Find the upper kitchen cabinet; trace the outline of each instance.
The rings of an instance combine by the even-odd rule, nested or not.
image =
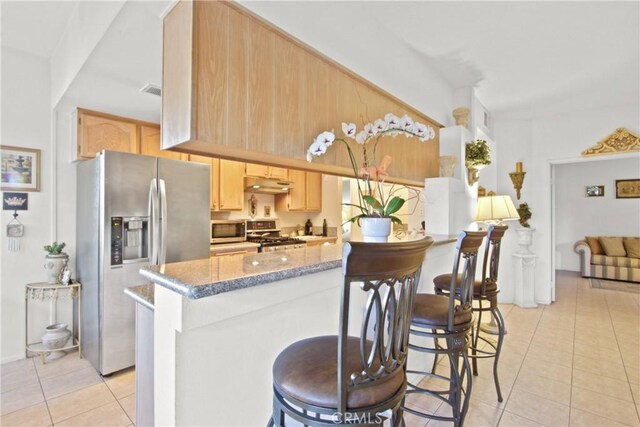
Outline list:
[[[189,155],[189,161],[207,164],[211,166],[211,180],[210,209],[213,211],[227,211],[242,210],[244,202],[244,178],[245,163],[227,160],[194,155]]]
[[[80,159],[87,159],[94,158],[98,152],[104,149],[114,151],[136,153],[138,152],[138,127],[136,122],[119,117],[77,108],[77,157]]]
[[[173,151],[165,150],[161,150],[161,133],[160,126],[144,125],[140,125],[140,154],[151,156],[160,157],[175,160],[188,160],[188,156],[189,155]]]
[[[314,172],[308,172],[297,170],[289,170],[288,179],[294,184],[287,194],[275,194],[275,210],[279,212],[299,211],[300,212],[318,212],[322,210],[322,174]]]
[[[380,152],[393,157],[387,181],[422,186],[424,178],[438,176],[439,138],[439,124],[420,112],[248,11],[235,2],[180,0],[164,19],[163,90],[162,138],[163,148],[173,147],[179,151],[264,164],[286,168],[349,176],[353,174],[345,147],[338,143],[327,154],[309,163],[305,160],[307,148],[321,131],[334,129],[340,136],[342,122],[355,122],[359,128],[389,112],[399,115],[408,114],[415,120],[431,125],[436,131],[436,138],[425,143],[403,138],[391,144],[380,144]]]
[[[288,171],[284,168],[269,166],[261,165],[250,163],[246,163],[245,170],[245,174],[246,176],[266,178],[277,179],[287,179]]]

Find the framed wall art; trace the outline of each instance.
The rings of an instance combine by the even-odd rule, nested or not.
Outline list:
[[[1,191],[40,191],[40,157],[41,151],[37,149],[1,145],[0,149],[1,169]]]
[[[640,179],[625,179],[623,180],[616,180],[616,199],[633,198],[640,198]]]
[[[586,191],[586,197],[600,197],[604,196],[604,191],[605,189],[603,185],[591,185],[585,187]]]

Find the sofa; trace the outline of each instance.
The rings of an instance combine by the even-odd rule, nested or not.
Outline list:
[[[583,240],[578,241],[574,246],[574,250],[580,255],[581,273],[582,277],[587,277],[611,280],[616,280],[640,283],[640,237],[588,236]]]

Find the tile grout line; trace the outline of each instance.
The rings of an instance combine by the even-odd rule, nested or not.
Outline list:
[[[614,337],[616,341],[617,348],[623,363],[622,365],[626,376],[627,381],[627,385],[629,389],[633,403],[635,407],[636,417],[636,421],[640,421],[640,411],[638,408],[638,402],[636,402],[636,398],[631,387],[631,383],[628,372],[627,367],[624,363],[624,361],[620,347],[616,330],[611,314],[609,306],[609,302],[606,293],[604,296],[605,302],[609,316],[613,331]]]
[[[135,425],[135,421],[131,419],[131,418],[120,402],[120,400],[115,395],[102,375],[100,375],[101,379],[105,385],[116,401],[118,405],[122,410],[128,419]],[[132,395],[127,395],[129,396],[124,396],[127,397]],[[135,391],[134,393],[131,394],[135,394]]]
[[[573,401],[573,393],[574,371],[576,353],[575,349],[576,345],[576,333],[578,321],[577,317],[578,309],[578,295],[580,278],[576,276],[576,280],[574,282],[574,311],[573,315],[574,321],[574,327],[572,351],[571,381],[570,386],[569,409],[569,417],[568,422],[571,426],[571,420],[573,409],[572,405]]]
[[[542,312],[539,317],[532,335],[528,343],[527,348],[524,354],[522,361],[519,366],[512,386],[507,397],[504,400],[504,405],[501,412],[497,422],[495,426],[499,426],[505,411],[510,398],[512,394],[521,371],[523,365],[527,355],[530,349],[533,338],[541,320],[545,310],[544,306]],[[537,422],[538,421],[531,420],[519,414],[515,414],[521,417],[527,419],[531,421]],[[512,307],[509,313],[510,314],[512,313],[515,307]],[[506,323],[508,316],[505,319],[505,327]]]
[[[47,411],[51,425],[53,425],[53,419],[49,406],[48,400],[44,392],[39,372],[35,364],[35,360],[38,356],[31,358],[38,382],[44,401]]]

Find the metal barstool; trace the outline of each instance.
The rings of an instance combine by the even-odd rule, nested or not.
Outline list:
[[[455,426],[461,426],[467,413],[472,384],[469,361],[467,351],[470,345],[470,334],[473,324],[472,312],[473,286],[479,248],[486,232],[462,231],[458,237],[452,273],[450,277],[460,277],[460,282],[451,279],[449,286],[452,293],[457,285],[459,298],[448,298],[447,296],[430,294],[417,294],[414,303],[414,315],[411,324],[410,335],[434,339],[433,346],[419,345],[410,340],[409,349],[436,355],[447,354],[450,364],[450,377],[436,374],[434,369],[430,372],[425,371],[407,370],[407,372],[448,381],[450,387],[446,390],[430,390],[412,383],[408,384],[407,395],[418,393],[438,398],[452,407],[452,417],[444,417],[425,413],[415,408],[410,408],[403,404],[404,410],[417,416],[444,421],[452,421]],[[438,338],[446,341],[446,348],[437,344]],[[462,387],[466,376],[466,386]],[[460,356],[463,362],[460,366]]]
[[[417,241],[397,243],[345,243],[343,251],[343,275],[344,281],[341,305],[339,335],[308,338],[292,344],[279,354],[273,365],[273,413],[269,425],[285,426],[285,417],[310,426],[379,424],[391,413],[391,424],[395,426],[402,424],[402,409],[400,405],[406,390],[405,364],[408,351],[409,333],[413,304],[426,251],[434,242],[428,237]],[[349,336],[348,332],[350,305],[350,301],[361,296],[365,298],[362,323],[358,336]],[[358,290],[366,295],[357,295]]]
[[[483,259],[482,280],[475,280],[473,298],[479,303],[471,310],[477,315],[476,326],[472,332],[472,343],[470,349],[474,375],[478,376],[477,359],[488,358],[494,358],[493,373],[497,396],[499,402],[503,402],[498,375],[498,365],[505,333],[505,323],[498,306],[497,297],[499,290],[497,283],[501,241],[509,226],[490,225],[488,229]],[[484,312],[488,312],[495,321],[497,326],[497,341],[492,340],[485,336],[480,334],[482,317]],[[434,285],[436,294],[443,295],[451,295],[447,285],[451,282],[451,274],[445,274],[434,277]],[[485,350],[479,348],[480,339],[491,347]]]

